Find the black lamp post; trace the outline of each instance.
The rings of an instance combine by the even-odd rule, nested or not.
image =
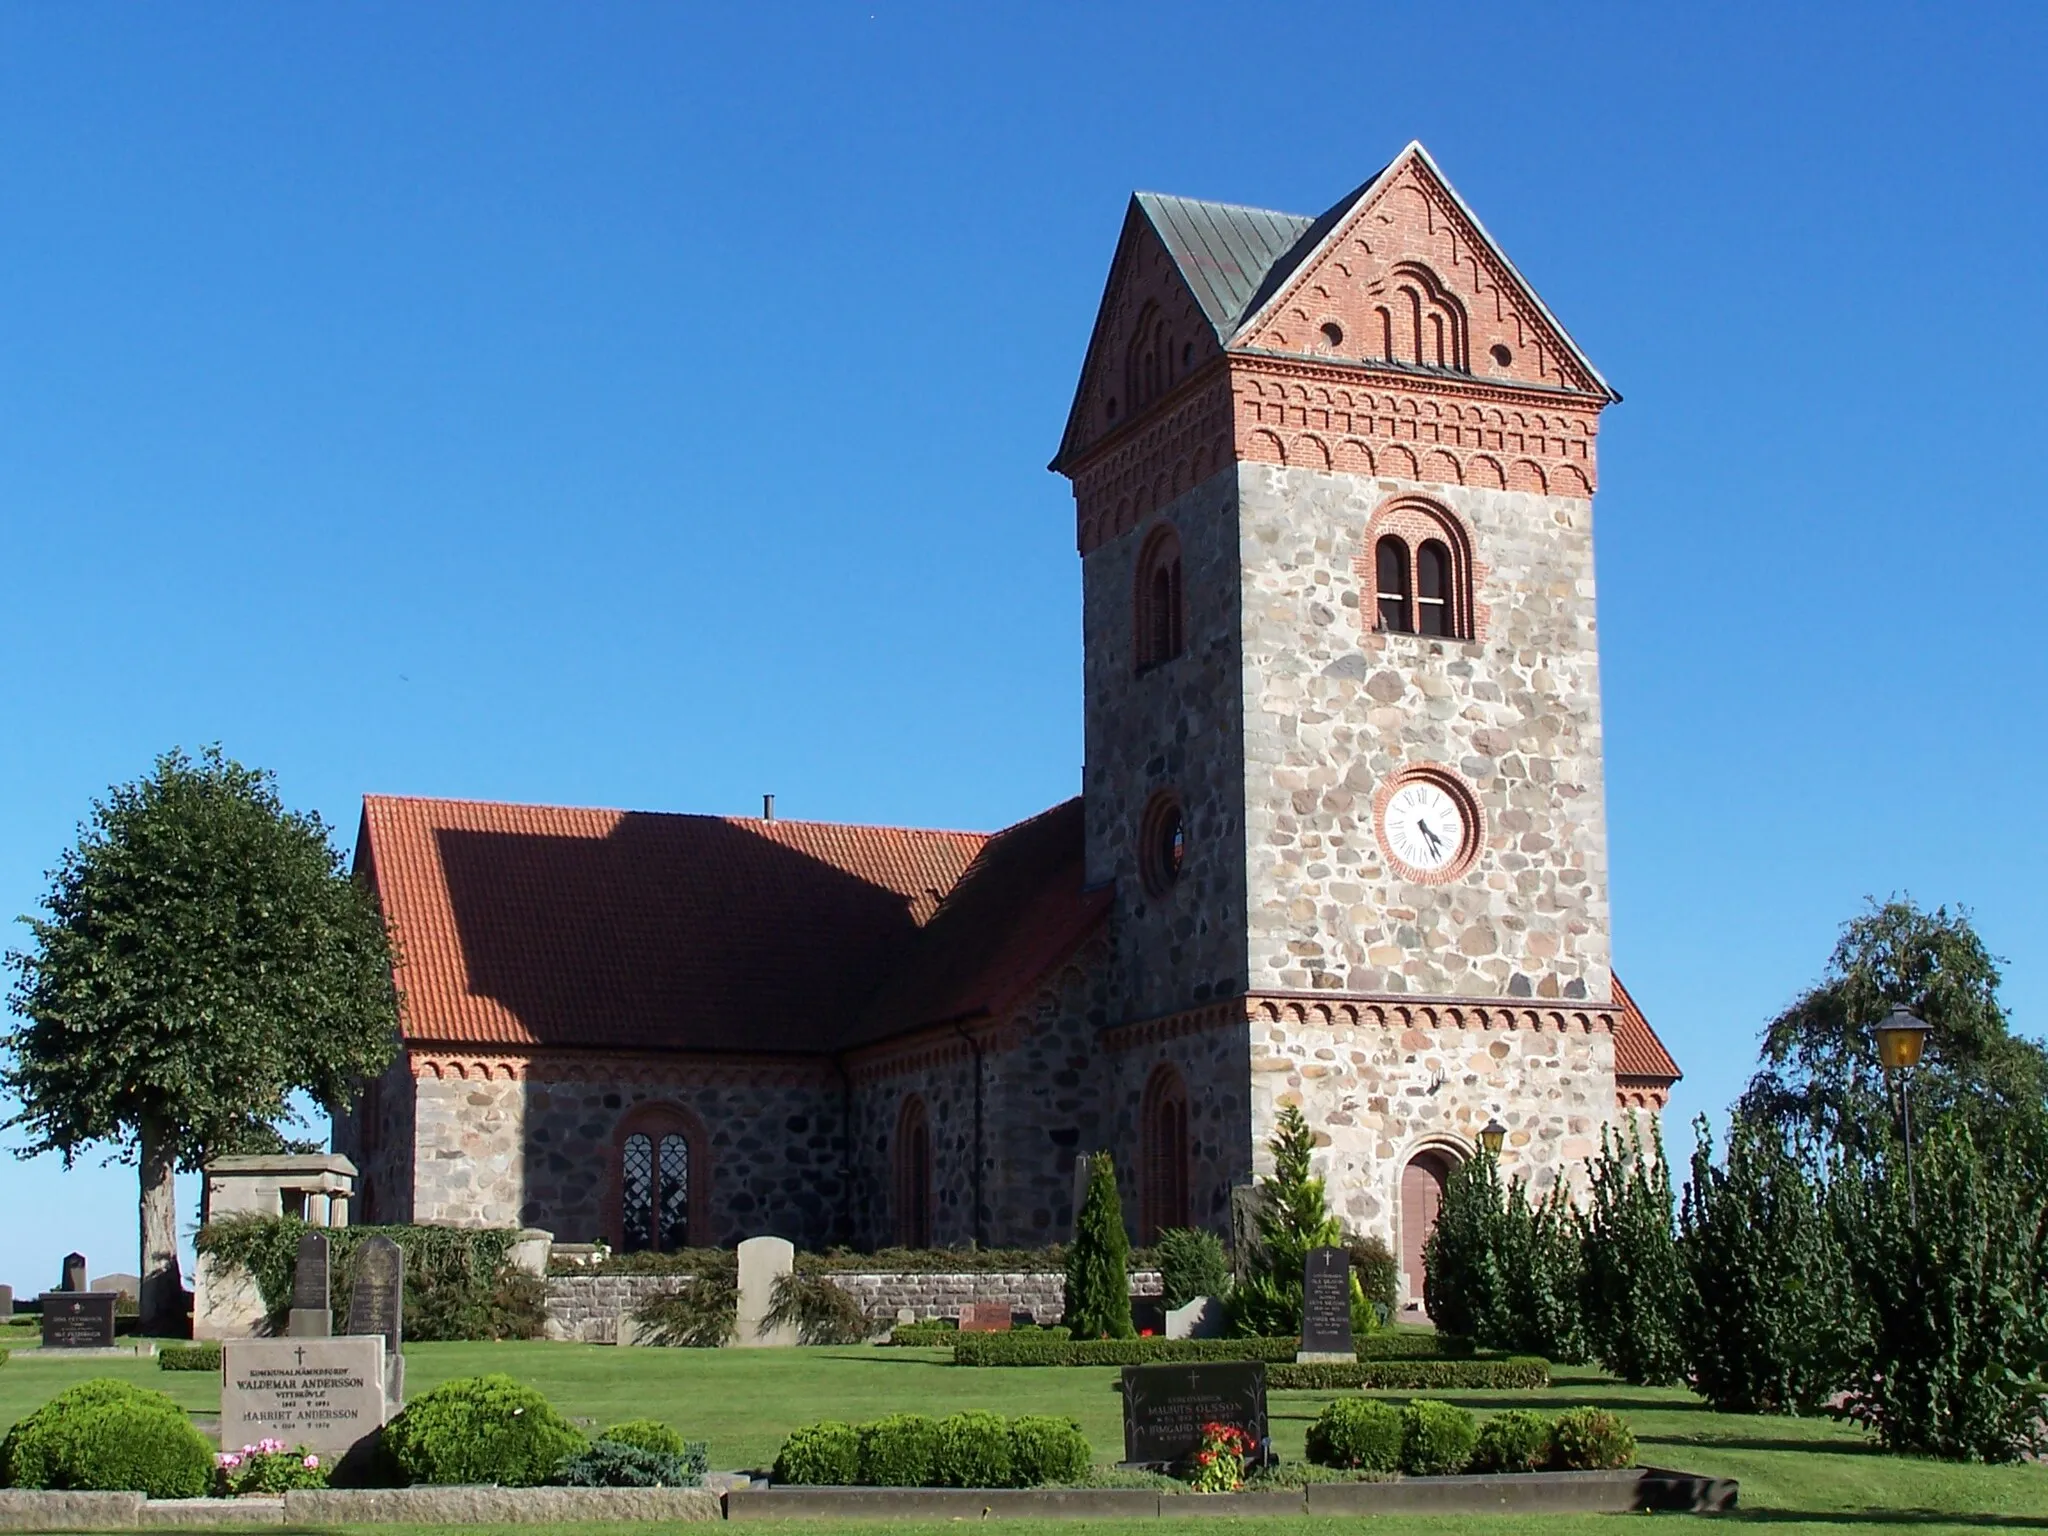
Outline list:
[[[1479,1140],[1482,1148],[1488,1156],[1498,1158],[1507,1133],[1506,1128],[1495,1118],[1490,1117],[1489,1122],[1479,1133]]]
[[[1899,1092],[1905,1147],[1910,1219],[1917,1227],[1917,1198],[1914,1178],[1910,1112],[1909,1077],[1904,1075],[1919,1065],[1931,1028],[1904,1004],[1894,1004],[1889,1014],[1875,1025],[1879,1056],[1889,1084],[1894,1073],[1900,1074]]]

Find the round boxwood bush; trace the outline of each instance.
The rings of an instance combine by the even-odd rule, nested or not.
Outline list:
[[[1526,1410],[1510,1410],[1491,1417],[1481,1425],[1471,1460],[1471,1469],[1477,1472],[1520,1473],[1532,1471],[1545,1463],[1550,1455],[1552,1426],[1550,1420],[1540,1414]]]
[[[554,1485],[585,1488],[608,1487],[649,1487],[678,1488],[699,1486],[699,1476],[686,1468],[680,1456],[609,1439],[600,1439],[563,1460],[549,1481]]]
[[[1624,1420],[1612,1412],[1594,1407],[1581,1407],[1561,1413],[1552,1425],[1549,1449],[1549,1463],[1560,1470],[1608,1470],[1628,1467],[1634,1462],[1637,1451],[1635,1438]]]
[[[1401,1412],[1403,1435],[1399,1470],[1411,1476],[1448,1475],[1463,1471],[1472,1456],[1478,1433],[1476,1419],[1470,1412],[1447,1402],[1420,1399],[1409,1402]]]
[[[604,1430],[599,1439],[635,1446],[648,1451],[680,1457],[685,1456],[687,1444],[680,1432],[664,1422],[645,1418],[623,1421]]]
[[[1306,1448],[1308,1460],[1324,1467],[1390,1472],[1399,1467],[1404,1438],[1402,1414],[1389,1404],[1369,1398],[1340,1398],[1328,1404],[1308,1429]]]
[[[938,1437],[938,1422],[927,1416],[907,1413],[891,1415],[859,1426],[860,1460],[860,1482],[868,1487],[918,1487],[931,1485]]]
[[[1018,1486],[1037,1486],[1054,1483],[1078,1483],[1087,1477],[1092,1463],[1092,1450],[1077,1421],[1057,1416],[1029,1415],[1013,1419],[1009,1426],[1013,1478]]]
[[[935,1485],[966,1488],[998,1488],[1012,1486],[1014,1471],[1014,1456],[1008,1423],[1002,1415],[983,1411],[969,1411],[947,1416],[938,1422],[931,1474]]]
[[[825,1421],[797,1428],[785,1439],[772,1469],[772,1481],[779,1484],[822,1485],[851,1485],[860,1482],[860,1440],[858,1431],[844,1422]]]
[[[407,1405],[383,1432],[384,1452],[405,1482],[432,1484],[493,1484],[515,1488],[545,1484],[567,1458],[585,1447],[587,1441],[535,1390],[502,1373],[448,1381]]]
[[[213,1448],[169,1396],[113,1379],[95,1379],[62,1391],[14,1426],[0,1446],[0,1485],[26,1489],[89,1491],[136,1491],[158,1499],[201,1497],[210,1485],[214,1462]]]

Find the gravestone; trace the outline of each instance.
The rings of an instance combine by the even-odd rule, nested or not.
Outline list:
[[[1230,1189],[1231,1257],[1233,1281],[1242,1286],[1249,1278],[1253,1261],[1261,1245],[1258,1234],[1258,1216],[1262,1207],[1262,1197],[1256,1185],[1237,1185]]]
[[[87,1263],[84,1255],[75,1252],[66,1256],[63,1262],[62,1274],[59,1289],[68,1292],[82,1292],[88,1290]]]
[[[1009,1331],[1013,1324],[1012,1307],[1007,1303],[969,1303],[962,1308],[958,1320],[958,1331],[963,1332],[992,1332]]]
[[[738,1290],[735,1342],[739,1347],[792,1347],[798,1343],[798,1331],[794,1321],[768,1327],[765,1320],[773,1307],[773,1292],[777,1279],[793,1272],[794,1246],[781,1237],[763,1236],[742,1241],[737,1248]]]
[[[308,1230],[299,1239],[294,1270],[292,1298],[287,1332],[293,1338],[323,1338],[332,1335],[332,1316],[330,1300],[330,1240],[324,1231]]]
[[[141,1288],[140,1276],[124,1273],[116,1273],[94,1278],[86,1288],[94,1292],[107,1291],[116,1293],[129,1302],[139,1304]]]
[[[1184,1306],[1165,1311],[1165,1337],[1170,1338],[1216,1338],[1222,1336],[1224,1317],[1223,1305],[1217,1298],[1206,1296],[1192,1297]]]
[[[1328,1245],[1311,1250],[1305,1259],[1303,1325],[1297,1362],[1349,1362],[1357,1358],[1352,1329],[1350,1260],[1347,1250]]]
[[[1123,1370],[1125,1464],[1168,1467],[1183,1462],[1200,1448],[1204,1424],[1221,1423],[1241,1429],[1250,1437],[1255,1448],[1246,1465],[1266,1465],[1271,1459],[1264,1364],[1260,1362],[1219,1362],[1189,1365],[1126,1366]]]
[[[0,1285],[0,1320],[11,1319],[14,1315],[14,1295],[10,1285]]]
[[[280,1439],[289,1447],[303,1446],[329,1460],[363,1448],[387,1419],[386,1366],[383,1335],[374,1333],[362,1336],[269,1340],[230,1340],[223,1344],[220,1445],[230,1450],[268,1438]]]
[[[1079,1220],[1086,1198],[1091,1178],[1091,1154],[1081,1153],[1074,1158],[1071,1216],[1069,1231],[1069,1241],[1077,1237]]]
[[[44,1293],[41,1299],[41,1344],[45,1350],[78,1349],[112,1349],[115,1343],[115,1311],[119,1293],[68,1290]]]
[[[402,1352],[404,1256],[397,1242],[379,1235],[366,1241],[357,1252],[347,1327],[348,1336],[381,1335],[383,1342],[384,1396],[387,1411],[395,1413],[403,1404],[404,1357]]]

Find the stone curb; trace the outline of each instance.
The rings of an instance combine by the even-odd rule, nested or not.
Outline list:
[[[95,1493],[0,1490],[0,1531],[58,1532],[387,1523],[446,1524],[484,1523],[497,1524],[651,1521],[674,1523],[714,1522],[721,1518],[721,1496],[706,1489],[533,1488],[465,1487],[291,1491],[282,1498],[148,1500],[138,1493]]]
[[[85,1531],[135,1528],[138,1523],[144,1496],[131,1492],[49,1492],[22,1490],[0,1490],[0,1531]]]

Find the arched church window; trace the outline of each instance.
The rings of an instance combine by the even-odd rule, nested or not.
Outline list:
[[[1451,636],[1451,565],[1449,552],[1439,540],[1424,541],[1417,554],[1416,573],[1418,630],[1422,635]]]
[[[1184,630],[1181,549],[1176,531],[1163,523],[1149,534],[1140,550],[1134,595],[1137,667],[1142,671],[1179,656],[1184,648]]]
[[[1354,561],[1354,571],[1372,590],[1361,594],[1361,607],[1373,615],[1373,628],[1380,633],[1408,633],[1457,640],[1478,639],[1479,613],[1474,590],[1474,566],[1471,537],[1461,520],[1440,505],[1417,496],[1401,496],[1378,509],[1368,524],[1366,552]]]
[[[1141,1101],[1140,1156],[1141,1242],[1152,1243],[1163,1229],[1190,1226],[1188,1104],[1185,1082],[1176,1068],[1165,1063],[1154,1071]]]
[[[923,1099],[914,1093],[905,1099],[900,1113],[894,1147],[894,1214],[898,1245],[919,1250],[932,1246],[932,1149],[929,1119]]]
[[[655,1105],[639,1108],[622,1123],[616,1158],[616,1220],[612,1223],[622,1251],[677,1251],[692,1246],[693,1217],[702,1210],[702,1191],[692,1185],[703,1173],[696,1165],[694,1125],[682,1111],[671,1106]]]
[[[1378,540],[1375,554],[1377,581],[1378,629],[1391,632],[1413,632],[1409,604],[1409,571],[1408,550],[1404,541],[1395,536],[1384,536]]]

